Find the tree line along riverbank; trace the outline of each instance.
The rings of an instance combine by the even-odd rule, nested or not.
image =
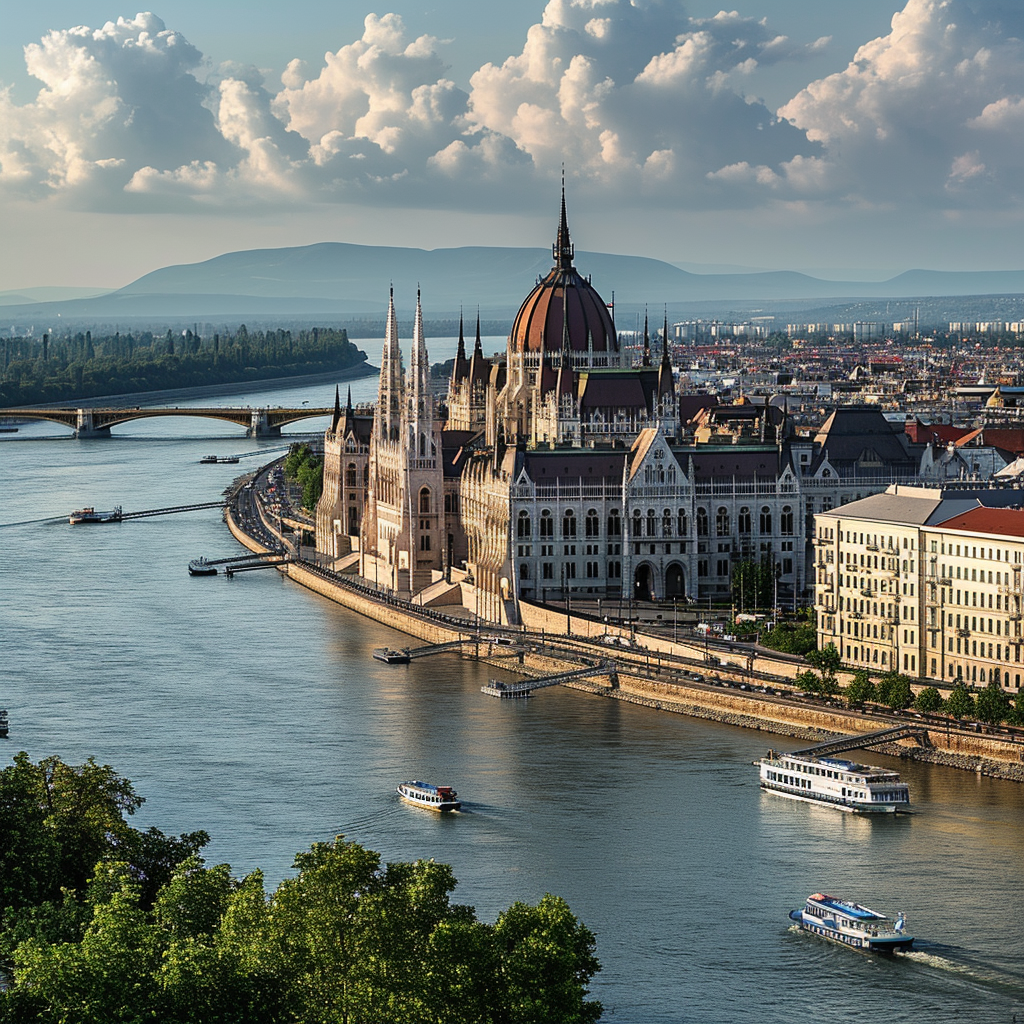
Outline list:
[[[73,402],[92,398],[255,382],[271,378],[297,378],[329,373],[336,374],[365,363],[366,354],[351,342],[344,328],[314,328],[295,332],[280,330],[249,332],[243,324],[234,332],[203,337],[188,330],[180,334],[155,335],[150,331],[94,337],[89,331],[61,336],[45,334],[42,338],[17,338],[0,340],[0,408]]]

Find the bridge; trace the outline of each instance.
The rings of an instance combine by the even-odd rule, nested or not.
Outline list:
[[[795,755],[827,756],[855,749],[869,748],[902,738],[916,737],[921,745],[927,745],[928,729],[917,725],[905,725],[876,731],[861,735],[833,740],[792,752]]]
[[[111,428],[138,419],[165,417],[180,417],[218,419],[245,428],[248,437],[279,437],[283,426],[306,419],[333,415],[333,408],[314,408],[307,406],[296,408],[270,407],[216,407],[112,407],[78,408],[68,407],[0,409],[0,418],[31,420],[54,422],[71,428],[78,438],[109,437]]]

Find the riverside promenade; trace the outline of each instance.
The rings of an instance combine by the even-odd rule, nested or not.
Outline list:
[[[414,604],[352,574],[339,573],[302,557],[301,532],[298,543],[281,532],[282,511],[271,512],[260,484],[272,467],[235,482],[224,516],[233,537],[250,550],[263,553],[284,547],[292,553],[287,563],[277,568],[298,584],[334,602],[428,644],[439,645],[461,641],[462,653],[525,679],[546,677],[594,666],[594,682],[581,678],[565,680],[561,685],[611,699],[621,700],[665,711],[814,742],[873,732],[892,726],[914,724],[926,727],[928,735],[879,745],[874,749],[899,757],[936,763],[1024,783],[1024,731],[1002,728],[985,733],[950,718],[876,708],[850,709],[795,691],[792,680],[805,666],[798,661],[749,650],[710,651],[702,644],[681,641],[534,604],[521,605],[522,627],[504,627]],[[614,665],[612,676],[597,665]],[[293,513],[286,521],[300,522]]]

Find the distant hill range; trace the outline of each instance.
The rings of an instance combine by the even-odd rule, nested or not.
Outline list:
[[[98,296],[39,302],[38,293],[0,296],[0,321],[25,323],[60,316],[65,323],[75,320],[214,319],[224,317],[285,317],[378,318],[387,305],[389,283],[393,283],[397,307],[408,310],[414,305],[416,286],[422,288],[423,306],[433,316],[450,315],[463,308],[473,317],[478,306],[489,319],[511,317],[536,280],[552,267],[551,249],[476,247],[431,250],[321,242],[310,246],[231,252],[200,263],[166,267],[148,274],[121,289]],[[670,318],[713,309],[751,310],[757,304],[770,313],[849,303],[851,299],[898,300],[919,297],[1009,295],[1024,293],[1024,271],[967,272],[909,271],[882,282],[828,281],[789,271],[699,274],[656,259],[577,251],[575,263],[609,303],[614,296],[620,310],[668,307]]]

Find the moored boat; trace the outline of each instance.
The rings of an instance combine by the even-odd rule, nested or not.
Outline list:
[[[199,459],[200,464],[216,464],[218,461],[218,457],[215,455],[205,455]]]
[[[912,949],[914,937],[907,933],[905,917],[900,912],[893,921],[885,915],[853,902],[843,900],[821,893],[815,893],[808,897],[804,908],[790,912],[789,917],[803,929],[841,944],[860,949],[884,953],[904,952]]]
[[[0,709],[0,738],[6,738],[9,734],[9,724],[8,713],[6,709]]]
[[[390,664],[404,664],[410,662],[410,656],[407,649],[378,648],[373,650],[373,657],[377,660]]]
[[[849,812],[872,814],[908,811],[910,803],[909,788],[896,772],[835,757],[816,757],[805,754],[778,754],[769,750],[767,757],[760,761],[760,784],[762,789],[793,799],[830,805]]]
[[[449,811],[460,810],[461,804],[453,788],[449,786],[436,786],[418,781],[400,783],[397,788],[397,792],[404,800],[415,805],[438,811]]]
[[[217,575],[218,571],[217,567],[206,560],[204,556],[190,561],[188,565],[188,571],[191,576],[208,576]]]
[[[106,512],[97,512],[94,507],[86,507],[72,512],[69,516],[69,523],[73,525],[114,522],[120,522],[123,517],[121,506],[116,506],[113,510]]]

